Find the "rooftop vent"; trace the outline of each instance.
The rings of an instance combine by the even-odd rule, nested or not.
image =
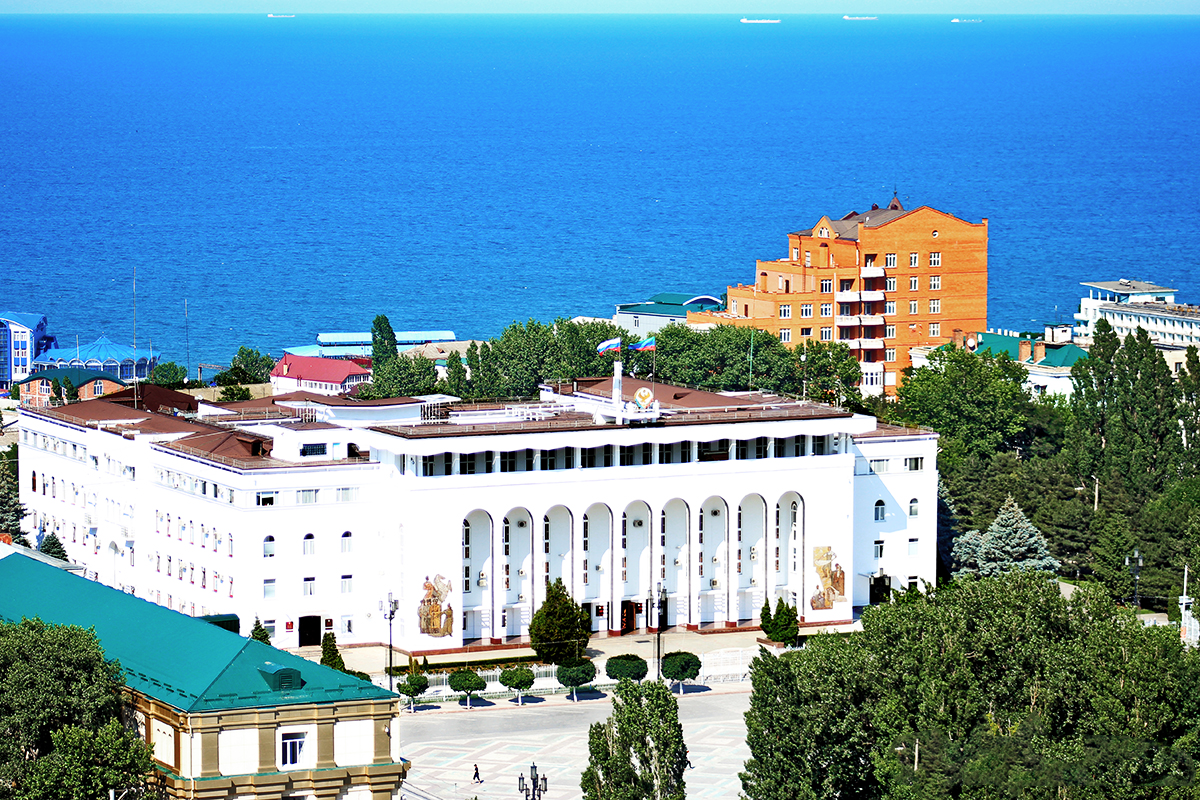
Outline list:
[[[287,667],[271,662],[264,662],[258,670],[272,691],[288,691],[301,688],[303,684],[299,670],[291,667]]]

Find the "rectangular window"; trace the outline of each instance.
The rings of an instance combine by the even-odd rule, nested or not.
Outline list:
[[[886,348],[885,351],[885,362],[896,362],[896,348]]]
[[[806,267],[811,266],[811,251],[806,250],[805,252],[804,263]]]
[[[833,317],[833,303],[822,303],[820,307],[820,313],[821,317]]]
[[[833,290],[833,283],[832,279],[822,279],[820,283],[820,289],[821,293],[831,293]]]
[[[305,577],[302,582],[302,596],[313,596],[315,593],[315,577]]]
[[[327,452],[327,443],[302,444],[300,452],[301,456],[324,456]]]
[[[838,312],[840,316],[850,316],[854,315],[853,303],[840,303],[839,306],[839,312]]]
[[[314,489],[307,490],[297,490],[297,503],[301,505],[314,504],[317,502],[318,496],[318,490]]]
[[[914,300],[909,302],[909,314],[915,316],[919,314],[919,308],[918,301]]]
[[[471,566],[464,566],[463,584],[463,592],[465,593],[470,592],[472,583],[471,578]]]
[[[940,267],[942,262],[941,261],[941,252],[931,252],[929,258],[929,263],[930,267]]]
[[[923,457],[910,457],[905,459],[905,471],[923,471],[923,464],[924,460]]]
[[[832,341],[832,327],[823,327],[820,331],[820,340],[828,342],[828,341]]]
[[[791,319],[791,314],[792,308],[790,304],[784,304],[779,306],[779,318],[784,319]]]
[[[910,252],[910,268],[917,268],[919,264],[919,254],[915,252]]]
[[[783,343],[791,343],[791,329],[780,329],[780,341]]]
[[[940,299],[933,299],[929,301],[929,314],[940,314]]]
[[[345,634],[353,633],[353,629],[352,616],[341,616],[341,632]]]
[[[885,268],[895,268],[897,265],[897,253],[889,253],[885,255]]]
[[[909,280],[909,287],[910,291],[919,291],[919,277],[915,276],[911,276]]]
[[[910,557],[914,557],[918,555],[918,538],[910,538],[908,541],[908,554]]]
[[[887,300],[889,301],[885,301],[884,315],[895,315],[897,306],[896,305],[896,301],[892,300]]]
[[[811,318],[813,315],[813,304],[809,303],[805,303],[800,305],[800,314],[801,318]]]
[[[909,576],[908,581],[908,588],[911,590],[918,590],[918,576]]]
[[[930,323],[929,330],[929,335],[932,337],[940,337],[940,323]]]
[[[812,327],[802,327],[800,330],[800,337],[812,337]]]
[[[355,502],[358,498],[358,487],[346,487],[336,489],[336,502]]]
[[[512,472],[516,471],[516,452],[502,452],[500,458],[501,472]]]
[[[348,594],[352,593],[352,575],[341,575],[341,594]]]
[[[929,288],[932,290],[941,290],[941,275],[934,275],[929,278],[930,283]]]
[[[885,291],[893,292],[897,290],[897,279],[894,277],[887,277],[885,280]]]
[[[283,767],[291,767],[298,766],[301,762],[301,756],[303,749],[305,737],[305,733],[284,733],[281,737],[281,753],[280,762]]]
[[[888,459],[873,459],[869,461],[870,471],[873,474],[882,474],[888,472]]]
[[[266,492],[258,492],[256,496],[256,505],[261,506],[272,506],[276,504],[278,493],[279,492],[270,491]]]
[[[273,579],[265,579],[263,582],[263,595],[264,599],[275,598],[275,587],[276,581]]]
[[[873,547],[873,556],[876,561],[883,557],[884,549],[884,542],[881,540],[875,540]]]

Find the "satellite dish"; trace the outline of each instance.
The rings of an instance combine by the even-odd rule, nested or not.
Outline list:
[[[976,340],[972,337],[967,339],[966,344],[968,349],[973,350],[976,348]]]

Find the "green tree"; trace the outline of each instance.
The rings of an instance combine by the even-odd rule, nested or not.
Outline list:
[[[449,676],[448,683],[453,692],[466,694],[468,711],[471,707],[471,695],[476,692],[482,692],[486,687],[486,682],[476,671],[464,668],[452,672]]]
[[[1136,332],[1128,335],[1115,357],[1113,366],[1117,424],[1110,427],[1113,445],[1108,452],[1112,476],[1120,478],[1134,498],[1147,499],[1157,494],[1177,475],[1182,449],[1178,403],[1180,389],[1162,355],[1155,347],[1145,329],[1139,327]]]
[[[614,691],[612,713],[606,722],[592,724],[589,729],[589,763],[582,775],[580,784],[585,800],[682,800],[686,797],[685,774],[688,762],[688,753],[678,715],[678,703],[665,686],[657,681],[639,684],[623,678]]]
[[[150,748],[135,730],[129,729],[114,717],[95,730],[71,724],[50,733],[51,751],[46,756],[33,760],[14,794],[18,800],[39,800],[106,797],[111,789],[119,793],[130,788],[143,787],[152,767]]]
[[[641,682],[648,673],[648,662],[638,654],[626,653],[612,656],[605,663],[605,673],[608,678],[615,680],[627,679]]]
[[[252,628],[250,638],[260,642],[269,646],[271,645],[271,639],[270,634],[266,627],[262,624],[261,620],[256,616],[254,624]]]
[[[596,675],[596,668],[593,662],[581,659],[576,661],[559,664],[556,670],[556,678],[561,685],[571,689],[572,702],[576,700],[576,689],[587,684],[594,680]]]
[[[467,370],[467,390],[464,396],[470,398],[478,396],[475,387],[476,378],[479,373],[480,365],[480,348],[473,339],[468,345],[465,355],[466,366]]]
[[[229,385],[223,387],[218,398],[218,402],[243,402],[251,399],[251,395],[250,391],[246,386],[238,385]]]
[[[764,601],[763,605],[760,611],[760,626],[764,636],[774,641],[772,634],[774,631],[774,623],[769,596]]]
[[[63,403],[63,388],[61,382],[55,377],[51,382],[51,399],[59,404]]]
[[[15,537],[21,532],[21,522],[30,513],[20,501],[18,480],[14,471],[10,470],[6,462],[4,468],[0,468],[0,532],[7,533]]]
[[[1132,579],[1124,560],[1132,554],[1135,548],[1135,540],[1126,518],[1118,513],[1097,518],[1100,528],[1096,543],[1092,549],[1092,568],[1095,578],[1107,589],[1113,600],[1122,601],[1132,597],[1133,593]]]
[[[42,553],[48,556],[64,561],[70,560],[69,559],[66,549],[56,535],[52,532],[45,535],[38,549]]]
[[[384,364],[395,360],[398,355],[397,338],[387,316],[380,314],[375,317],[372,326],[372,368],[376,369]]]
[[[560,664],[581,659],[591,635],[591,621],[587,612],[571,597],[560,577],[547,588],[545,600],[532,617],[529,626],[530,645],[542,661],[549,664]]]
[[[410,701],[410,712],[415,712],[415,700],[428,690],[429,682],[428,677],[422,674],[410,672],[406,677],[406,679],[398,684],[396,688],[397,692],[408,697]]]
[[[523,705],[523,693],[533,687],[535,678],[533,670],[523,665],[502,670],[500,676],[500,683],[508,689],[518,692],[518,705]]]
[[[675,651],[664,656],[662,663],[662,676],[668,680],[676,682],[681,694],[683,690],[683,682],[693,680],[698,677],[701,667],[700,659],[695,654],[684,651]]]
[[[766,614],[762,627],[768,639],[776,642],[790,644],[795,642],[798,634],[798,614],[795,607],[787,603],[781,596],[777,600],[777,604],[773,615],[769,613],[769,601],[764,601],[764,610]]]
[[[68,376],[64,376],[62,387],[62,395],[64,402],[79,402],[79,394],[78,389],[73,383]]]
[[[157,363],[147,379],[149,383],[172,389],[180,389],[186,384],[188,379],[187,370],[182,366],[172,361]]]
[[[9,393],[9,398],[15,401],[19,401],[21,393],[19,384],[14,382],[15,383],[10,384]]]
[[[337,645],[335,634],[331,630],[323,635],[321,644],[322,654],[320,661],[321,664],[343,672],[346,672],[346,665]]]
[[[433,361],[425,356],[419,353],[410,357],[406,355],[407,369],[402,368],[402,378],[401,393],[406,396],[416,396],[430,394],[435,391],[437,379],[436,367]]]
[[[793,350],[796,372],[796,385],[794,391],[807,399],[830,404],[845,404],[856,408],[861,406],[862,398],[858,385],[861,380],[861,368],[846,344],[838,342],[824,343],[814,339],[806,339]]]
[[[490,345],[486,341],[479,347],[478,356],[479,363],[477,371],[473,369],[471,379],[474,398],[479,399],[491,399],[501,397],[503,393],[502,380]]]
[[[985,532],[971,531],[959,537],[955,544],[955,558],[959,565],[956,577],[970,572],[988,577],[1021,570],[1056,572],[1061,564],[1051,556],[1044,536],[1028,519],[1013,498],[1009,496],[992,523]]]
[[[274,367],[276,361],[268,354],[264,354],[256,349],[241,345],[231,362],[231,370],[239,370],[248,378],[238,382],[257,384],[270,382],[270,374]]]
[[[955,461],[972,454],[986,458],[1010,446],[1025,431],[1026,418],[1021,410],[1029,397],[1023,386],[1028,371],[1005,354],[973,353],[948,344],[929,353],[928,366],[910,370],[896,392],[905,417],[915,424],[933,429],[939,433],[940,460]]]
[[[464,398],[469,396],[469,387],[467,377],[467,371],[462,359],[457,352],[450,351],[447,355],[447,372],[445,382],[445,389],[446,393],[457,397]]]
[[[1184,368],[1179,375],[1179,411],[1183,441],[1183,461],[1188,475],[1200,475],[1200,356],[1195,345],[1189,345],[1186,352]]]

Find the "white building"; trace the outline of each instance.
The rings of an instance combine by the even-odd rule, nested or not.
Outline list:
[[[273,394],[282,394],[300,391],[306,391],[323,395],[340,395],[351,391],[356,384],[368,382],[371,375],[370,371],[349,360],[328,358],[299,356],[288,353],[276,363],[269,376]]]
[[[1138,281],[1121,279],[1116,281],[1086,283],[1080,284],[1089,287],[1089,296],[1081,299],[1079,311],[1075,315],[1077,336],[1093,337],[1095,321],[1105,318],[1122,339],[1140,327],[1145,329],[1155,344],[1182,347],[1194,344],[1200,345],[1200,307],[1176,304],[1175,289]]]
[[[399,601],[392,634],[397,647],[416,653],[524,635],[549,582],[560,578],[592,615],[595,631],[657,627],[637,607],[659,585],[667,599],[666,624],[695,628],[755,623],[764,599],[787,598],[808,624],[850,621],[856,608],[886,596],[886,589],[935,580],[936,434],[879,425],[875,419],[827,406],[756,394],[722,395],[641,381],[604,378],[543,387],[541,401],[503,406],[450,406],[403,425],[350,428],[302,418],[212,418],[207,423],[139,411],[98,400],[47,410],[21,410],[21,491],[33,532],[55,530],[70,554],[95,579],[187,614],[237,613],[246,633],[257,616],[274,629],[276,644],[286,647],[315,644],[325,630],[337,630],[339,643],[386,643],[389,632],[379,602],[390,594]]]

